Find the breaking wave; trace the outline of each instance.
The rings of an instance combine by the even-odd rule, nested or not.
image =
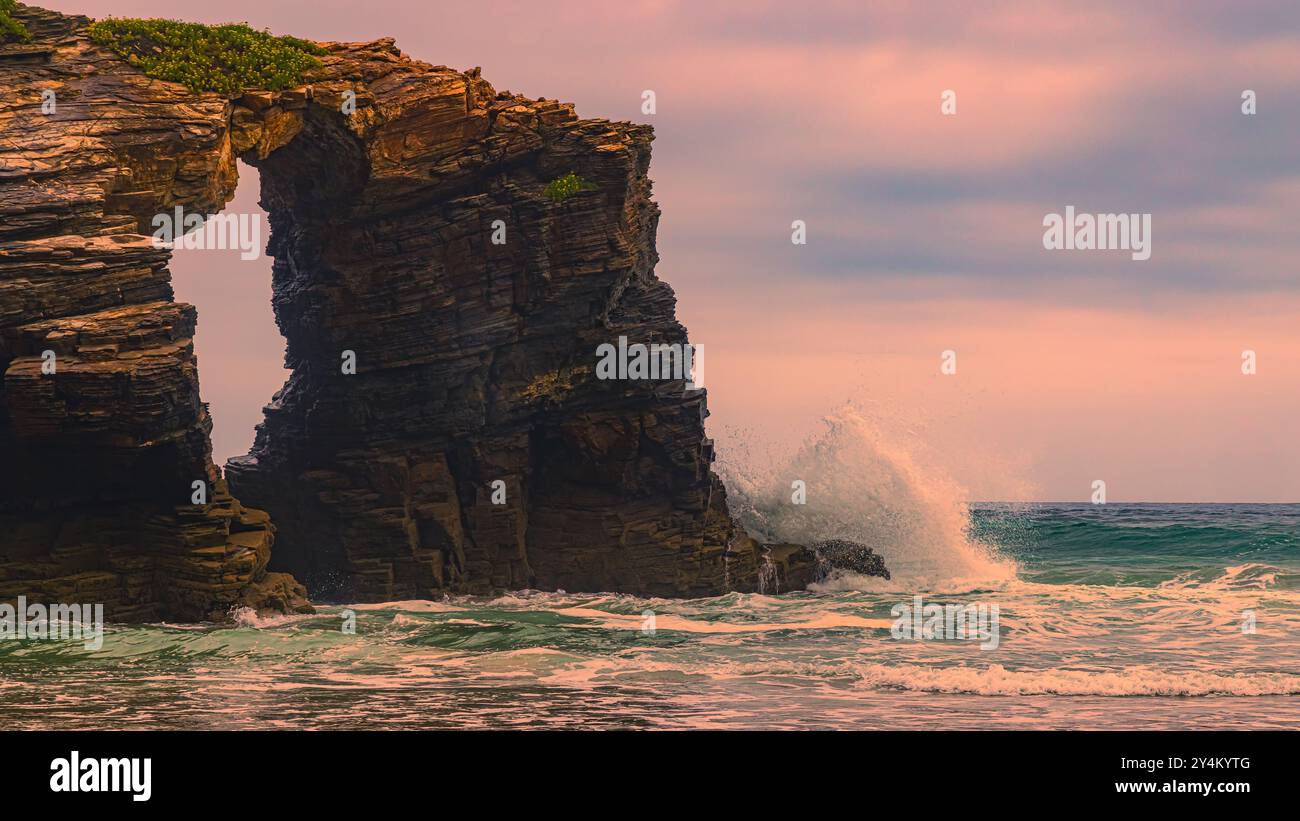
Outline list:
[[[935,471],[922,466],[904,444],[890,438],[858,409],[848,406],[823,419],[826,429],[804,445],[789,463],[778,467],[722,461],[719,466],[735,517],[760,541],[809,544],[826,539],[846,539],[864,544],[883,557],[893,577],[892,581],[847,574],[836,575],[821,586],[826,590],[888,590],[961,591],[1005,583],[1017,577],[1015,564],[969,536],[970,515],[960,487]],[[792,482],[804,482],[805,501],[801,504],[792,503]]]

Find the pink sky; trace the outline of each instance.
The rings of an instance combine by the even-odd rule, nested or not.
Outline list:
[[[582,115],[650,122],[658,134],[651,172],[662,209],[659,274],[679,293],[679,316],[706,350],[712,431],[723,450],[744,438],[786,448],[816,431],[818,418],[849,397],[871,406],[888,424],[911,430],[973,499],[1088,499],[1093,479],[1105,479],[1111,500],[1300,501],[1300,236],[1293,224],[1300,207],[1300,14],[1288,3],[1257,3],[1246,13],[1204,2],[1043,6],[885,3],[480,3],[236,1],[187,7],[153,0],[47,0],[46,6],[98,16],[167,16],[214,22],[235,20],[315,39],[361,40],[390,35],[413,57],[462,69],[478,65],[497,88],[574,101]],[[269,303],[269,260],[241,262],[236,253],[179,252],[173,266],[178,296],[199,306],[200,378],[214,415],[217,461],[246,450],[261,408],[285,377]],[[1152,213],[1152,260],[1134,263],[1125,252],[1044,252],[1041,219],[1070,205],[1084,211]],[[230,211],[255,211],[256,192],[244,185]],[[808,221],[808,245],[789,244],[793,219]],[[1241,115],[1241,90],[1257,91],[1259,114]],[[957,91],[957,116],[939,114],[942,90]],[[939,355],[955,349],[959,373],[940,376]],[[1241,375],[1242,350],[1257,351],[1259,374]],[[644,89],[657,92],[657,114],[639,112]]]

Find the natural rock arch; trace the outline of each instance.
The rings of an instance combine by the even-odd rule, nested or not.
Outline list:
[[[305,87],[228,99],[147,78],[85,38],[86,19],[19,6],[40,53],[0,59],[0,360],[0,595],[104,601],[110,618],[206,618],[235,606],[291,608],[301,591],[282,569],[305,581],[314,597],[379,600],[528,587],[688,596],[757,589],[761,561],[788,586],[805,581],[812,555],[798,548],[759,547],[732,523],[703,428],[705,395],[674,382],[597,380],[591,367],[597,346],[623,335],[640,342],[686,343],[671,289],[654,275],[657,208],[649,196],[650,127],[577,118],[571,105],[496,92],[481,76],[409,60],[390,41],[334,45]],[[177,206],[212,214],[233,195],[237,157],[259,168],[272,233],[274,307],[293,373],[268,408],[251,453],[228,463],[229,492],[213,463],[192,342],[196,311],[172,300],[166,251],[146,237],[150,218]],[[548,181],[573,170],[596,186],[560,203],[543,195]],[[214,491],[204,506],[187,499],[193,479],[208,481]],[[40,113],[41,89],[57,93],[59,114]],[[45,350],[57,352],[57,373],[41,373]],[[341,372],[342,352],[355,352],[356,374]],[[491,501],[493,482],[505,483],[505,504]],[[495,221],[505,225],[506,243],[490,242]]]

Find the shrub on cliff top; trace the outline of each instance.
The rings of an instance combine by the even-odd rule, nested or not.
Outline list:
[[[324,48],[304,40],[255,30],[244,24],[207,25],[160,19],[128,19],[110,18],[92,23],[89,30],[92,40],[111,49],[150,76],[183,84],[196,93],[210,91],[235,96],[246,90],[280,90],[300,85],[306,70],[321,65],[316,55],[327,53]]]
[[[569,173],[550,182],[545,189],[545,195],[555,202],[561,202],[573,196],[581,191],[594,190],[597,186],[572,172]]]
[[[16,10],[16,0],[0,0],[0,43],[15,42],[25,43],[31,40],[30,34],[23,24],[11,16],[12,12]]]

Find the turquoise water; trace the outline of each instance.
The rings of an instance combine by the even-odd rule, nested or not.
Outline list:
[[[1300,505],[1109,505],[976,506],[970,513],[970,541],[1006,571],[987,578],[944,578],[942,566],[897,575],[894,582],[844,577],[819,592],[729,596],[691,601],[531,592],[496,597],[322,608],[316,616],[258,619],[245,613],[236,625],[111,626],[97,652],[77,642],[0,641],[0,721],[5,728],[637,728],[984,728],[1007,727],[1146,728],[1300,727]],[[927,602],[998,605],[999,646],[986,650],[971,640],[907,641],[891,637],[892,608],[919,593]],[[347,608],[356,614],[356,634],[341,631]],[[1251,610],[1255,632],[1242,632]]]

